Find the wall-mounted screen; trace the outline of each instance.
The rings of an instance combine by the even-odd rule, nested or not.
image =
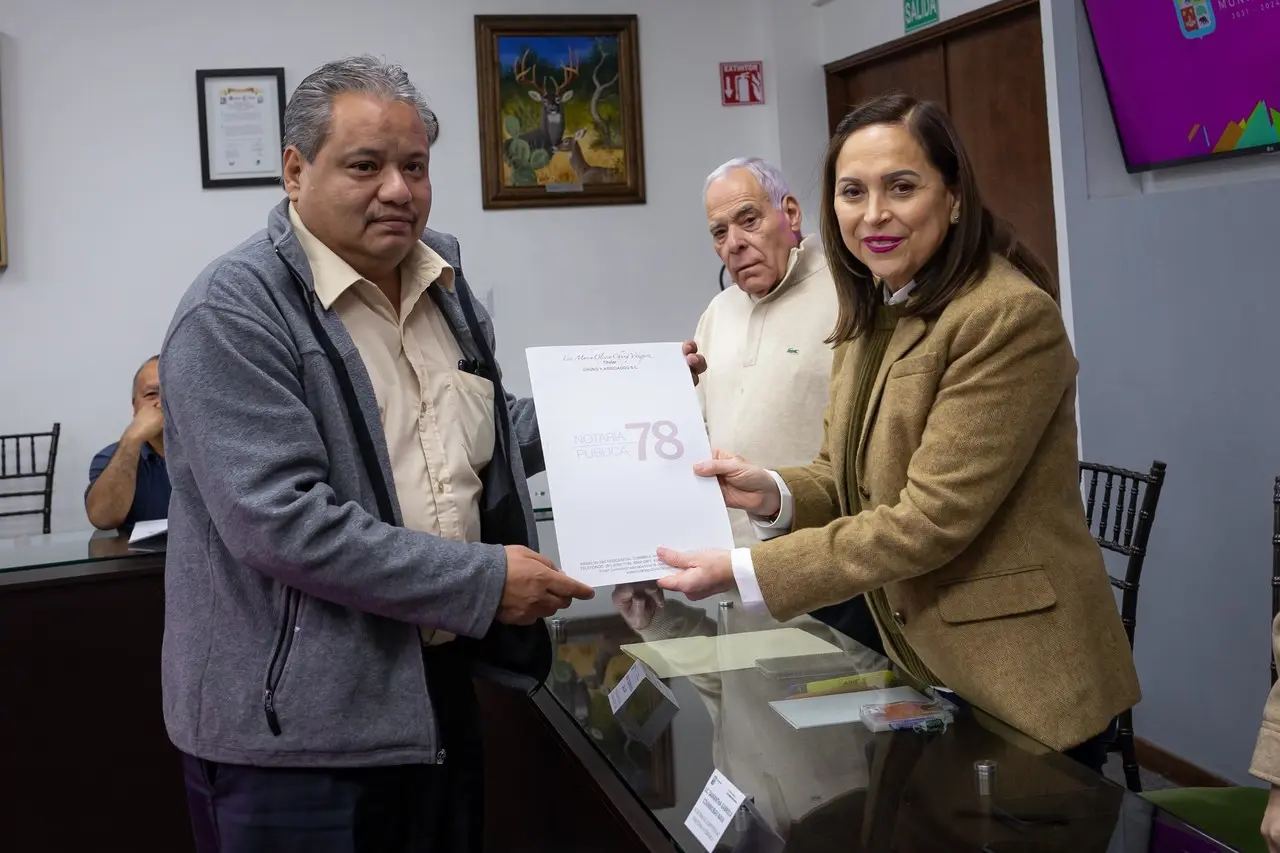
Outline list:
[[[1280,150],[1280,0],[1085,0],[1085,5],[1128,171],[1138,172],[1179,163]]]

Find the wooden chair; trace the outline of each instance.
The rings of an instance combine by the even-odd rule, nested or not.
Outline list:
[[[31,498],[38,497],[43,499],[41,507],[0,511],[0,518],[33,515],[41,515],[43,520],[43,534],[51,533],[51,513],[54,475],[60,432],[60,423],[55,422],[50,432],[17,434],[0,436],[0,482],[41,480],[43,488],[14,491],[0,491],[0,502],[15,500],[26,502]],[[37,453],[38,443],[44,444],[46,439],[48,444],[43,453],[43,462],[39,462]]]
[[[1142,793],[1143,797],[1157,806],[1222,841],[1241,853],[1266,853],[1267,848],[1259,832],[1269,795],[1268,789],[1249,786],[1178,788]],[[1280,614],[1280,475],[1273,485],[1272,573],[1271,580],[1272,603],[1271,616],[1273,622]],[[1277,683],[1277,667],[1274,654],[1269,655],[1271,686]]]
[[[1109,576],[1113,586],[1121,591],[1121,617],[1131,648],[1134,644],[1139,587],[1149,537],[1166,471],[1165,462],[1154,461],[1146,473],[1081,461],[1079,467],[1082,488],[1088,471],[1089,477],[1085,499],[1087,525],[1100,547],[1126,556],[1127,565],[1123,579]],[[1119,715],[1117,737],[1110,750],[1121,752],[1126,786],[1137,794],[1142,788],[1135,747],[1132,708]]]

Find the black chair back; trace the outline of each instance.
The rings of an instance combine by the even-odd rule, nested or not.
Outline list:
[[[1280,615],[1280,476],[1276,476],[1274,484],[1273,495],[1273,539],[1272,543],[1273,555],[1272,600],[1272,622]],[[1277,667],[1274,654],[1270,656],[1271,683],[1273,687],[1277,681]]]
[[[1099,546],[1129,558],[1123,579],[1109,575],[1112,585],[1122,592],[1121,615],[1131,649],[1134,645],[1139,586],[1147,550],[1148,541],[1166,472],[1166,464],[1155,460],[1147,474],[1135,471],[1082,461],[1079,465],[1082,487],[1086,472],[1090,474],[1085,499],[1087,524]]]
[[[24,500],[36,497],[42,498],[42,506],[35,508],[0,511],[0,518],[33,515],[41,515],[43,520],[43,534],[51,533],[51,516],[53,484],[60,430],[60,423],[54,422],[51,432],[0,435],[0,483],[11,481],[42,481],[41,488],[11,491],[0,491],[0,502],[12,500]]]
[[[1112,585],[1121,591],[1121,617],[1131,649],[1134,645],[1139,588],[1149,537],[1166,471],[1166,463],[1154,461],[1148,473],[1081,461],[1079,465],[1081,487],[1087,471],[1090,475],[1085,500],[1087,526],[1100,547],[1128,557],[1123,580],[1108,574]],[[1116,738],[1109,751],[1121,753],[1126,786],[1135,793],[1143,791],[1137,758],[1132,709],[1127,709],[1118,716]]]

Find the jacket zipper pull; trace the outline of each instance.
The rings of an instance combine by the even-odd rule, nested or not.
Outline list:
[[[281,729],[277,714],[274,705],[274,691],[268,688],[264,692],[264,708],[266,715],[269,728],[273,735],[278,736],[281,734]]]

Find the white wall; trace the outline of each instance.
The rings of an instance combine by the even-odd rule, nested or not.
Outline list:
[[[719,264],[709,245],[700,197],[703,177],[718,164],[736,155],[778,156],[777,107],[721,108],[717,62],[757,57],[773,64],[764,0],[542,0],[536,11],[548,13],[635,13],[639,15],[648,205],[491,212],[481,211],[473,14],[530,12],[529,3],[449,0],[381,0],[358,12],[349,4],[308,0],[224,0],[215,4],[149,0],[7,0],[0,8],[0,49],[10,263],[0,280],[0,433],[64,424],[55,495],[55,530],[85,528],[82,497],[90,456],[117,437],[128,422],[130,378],[138,363],[157,350],[178,297],[206,263],[262,226],[279,190],[201,190],[194,78],[195,69],[283,65],[289,88],[324,60],[369,51],[403,63],[441,118],[442,133],[432,157],[436,198],[430,224],[461,237],[469,278],[482,293],[492,288],[500,352],[512,391],[528,392],[523,348],[543,344],[685,338],[716,289]]]
[[[821,165],[828,137],[824,71],[818,59],[822,49],[821,20],[812,10],[791,1],[769,3],[770,25],[774,50],[772,102],[777,105],[779,165],[787,175],[802,208],[805,233],[816,233],[819,226]]]

